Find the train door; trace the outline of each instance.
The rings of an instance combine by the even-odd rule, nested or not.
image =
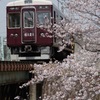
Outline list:
[[[32,43],[35,42],[35,28],[36,30],[35,26],[36,28],[35,23],[35,8],[33,7],[23,7],[22,10],[22,42],[25,43],[30,43],[28,42]]]

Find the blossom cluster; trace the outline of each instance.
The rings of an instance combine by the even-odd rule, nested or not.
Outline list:
[[[99,100],[100,98],[100,11],[100,0],[61,0],[65,2],[64,5],[68,12],[67,11],[66,19],[65,19],[58,23],[54,25],[52,29],[51,30],[51,25],[49,24],[47,19],[48,28],[46,24],[46,28],[54,35],[57,36],[60,40],[57,45],[60,45],[60,51],[63,50],[64,46],[63,44],[71,44],[70,37],[71,36],[73,35],[75,39],[75,43],[76,41],[82,48],[76,52],[75,50],[75,53],[68,56],[61,62],[57,61],[53,62],[51,61],[48,63],[38,64],[34,64],[34,71],[30,71],[34,74],[34,78],[33,78],[28,82],[22,86],[22,87],[26,86],[30,84],[35,84],[40,82],[44,82],[43,87],[43,91],[42,100]]]
[[[49,62],[49,64],[46,63],[42,64],[35,64],[34,66],[34,70],[33,72],[35,76],[30,82],[35,83],[41,82],[42,81],[44,82],[43,95],[43,100],[78,100],[98,100],[100,93],[100,68],[97,67],[95,61],[95,54],[90,52],[81,50],[80,53],[76,53],[69,56],[65,59],[64,59],[62,63],[57,61],[53,62]],[[94,59],[92,58],[94,55]]]

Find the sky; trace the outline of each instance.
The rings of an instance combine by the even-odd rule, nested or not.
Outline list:
[[[13,1],[15,0],[0,0],[0,36],[1,36],[5,37],[6,35],[6,6],[8,2]]]

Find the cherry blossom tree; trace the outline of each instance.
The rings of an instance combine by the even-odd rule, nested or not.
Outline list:
[[[30,84],[35,84],[40,82],[44,82],[43,88],[43,92],[42,96],[42,100],[99,100],[100,98],[100,0],[58,0],[62,3],[64,2],[63,7],[67,9],[66,12],[66,18],[57,24],[53,25],[53,29],[49,28],[47,28],[51,33],[54,32],[61,40],[59,44],[70,44],[71,42],[69,38],[70,36],[74,36],[75,48],[75,52],[63,60],[63,62],[56,61],[54,62],[50,61],[49,63],[39,64],[34,64],[34,71],[30,71],[34,74],[34,78],[33,78],[28,82],[27,83],[22,85],[21,88]],[[60,46],[60,50],[59,52],[64,49],[65,45],[62,46],[64,47]],[[68,40],[66,40],[65,36],[68,36]]]
[[[71,14],[72,18],[70,19],[73,19],[74,23],[78,24],[78,26],[79,30],[76,31],[80,31],[76,33],[81,33],[83,36],[83,40],[84,38],[86,48],[85,49],[92,51],[96,51],[100,50],[100,45],[99,47],[100,43],[100,36],[99,38],[100,34],[100,11],[99,13],[100,9],[100,0],[66,0],[65,6]],[[96,49],[93,49],[94,48]]]

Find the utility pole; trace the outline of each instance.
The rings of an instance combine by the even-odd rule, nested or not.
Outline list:
[[[0,62],[2,59],[2,52],[1,47],[2,49],[1,37],[0,38]]]

